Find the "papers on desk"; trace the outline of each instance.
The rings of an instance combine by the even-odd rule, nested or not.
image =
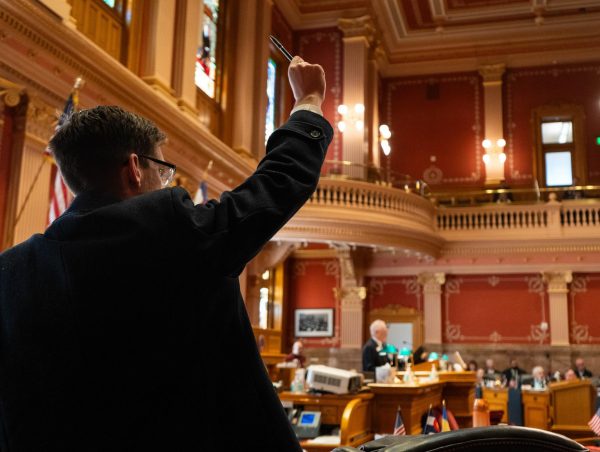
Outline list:
[[[307,445],[308,444],[312,444],[335,445],[340,445],[340,436],[336,435],[321,435],[323,436],[314,437],[316,438],[306,440]]]

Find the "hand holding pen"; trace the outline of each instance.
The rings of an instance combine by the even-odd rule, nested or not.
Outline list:
[[[290,63],[288,70],[288,76],[293,93],[296,100],[295,106],[303,104],[310,104],[320,107],[325,97],[325,93],[326,83],[324,70],[320,65],[307,63],[301,57],[297,56],[293,57],[275,37],[270,36],[271,41]]]

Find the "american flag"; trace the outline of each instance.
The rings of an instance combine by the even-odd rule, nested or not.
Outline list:
[[[208,200],[208,189],[206,181],[208,173],[211,169],[213,165],[213,160],[210,160],[203,174],[202,179],[199,185],[199,187],[195,195],[194,200],[195,205],[201,204],[205,204]]]
[[[598,436],[600,436],[600,408],[599,408],[594,415],[590,420],[588,424],[592,431]]]
[[[65,184],[61,175],[57,167],[55,174],[50,200],[50,205],[48,217],[48,226],[66,210],[72,200],[72,196],[69,190]],[[57,131],[69,118],[74,112],[78,105],[78,91],[84,82],[79,76],[75,82],[74,86],[65,104],[63,111],[60,116],[56,128]]]
[[[401,412],[401,408],[402,407],[398,406],[393,435],[398,436],[406,435],[406,431],[404,423],[402,419]]]

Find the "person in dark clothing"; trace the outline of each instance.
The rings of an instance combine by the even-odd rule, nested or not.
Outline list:
[[[295,57],[288,70],[296,104],[288,121],[268,138],[267,152],[254,174],[233,190],[203,205],[194,205],[187,192],[179,187],[169,188],[176,167],[164,161],[161,144],[166,138],[152,122],[116,107],[102,106],[72,114],[49,143],[65,181],[76,196],[70,208],[44,232],[0,254],[0,447],[1,451],[139,451],[226,450],[301,451],[300,446],[264,368],[240,291],[238,278],[244,267],[309,198],[317,186],[320,170],[334,131],[319,112],[326,88],[323,69]],[[223,351],[235,351],[235,359],[223,359]]]
[[[579,379],[590,378],[592,378],[592,372],[588,370],[585,366],[585,364],[583,358],[577,358],[575,362],[575,367],[574,369],[576,374]]]
[[[512,359],[510,363],[510,367],[504,370],[502,373],[507,385],[511,385],[518,386],[519,384],[519,378],[526,374],[525,370],[524,370],[519,367],[516,359]]]
[[[420,364],[428,361],[429,354],[426,349],[423,345],[420,345],[415,351],[413,355],[414,364]]]
[[[363,371],[374,372],[375,368],[392,362],[388,357],[386,339],[387,341],[388,328],[384,321],[380,320],[374,320],[370,326],[370,330],[371,338],[367,341],[363,347],[362,353]]]

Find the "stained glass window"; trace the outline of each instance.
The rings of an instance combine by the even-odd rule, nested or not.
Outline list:
[[[276,103],[276,86],[277,64],[272,58],[269,57],[267,69],[267,89],[266,87],[268,101],[267,108],[265,126],[265,144],[275,129],[276,125],[275,109]]]
[[[195,78],[196,85],[209,96],[215,98],[216,62],[217,30],[219,7],[219,0],[204,0],[204,7],[199,36],[199,40],[196,57]]]

